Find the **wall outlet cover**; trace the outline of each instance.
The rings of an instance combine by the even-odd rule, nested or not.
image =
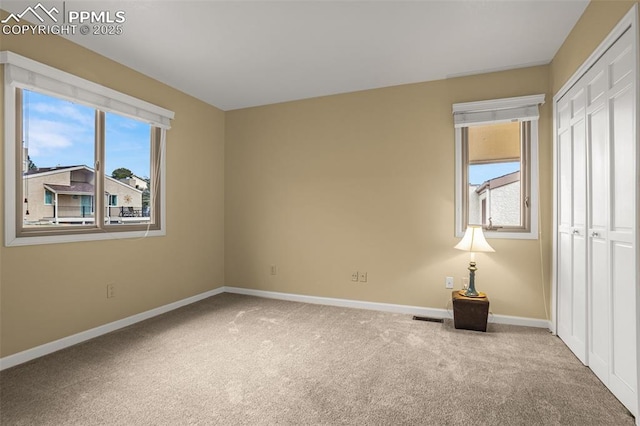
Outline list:
[[[448,289],[453,289],[454,285],[454,278],[452,277],[446,277],[445,282],[445,287]]]

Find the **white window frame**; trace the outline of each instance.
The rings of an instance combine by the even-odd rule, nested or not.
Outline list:
[[[4,126],[5,180],[4,184],[5,196],[4,212],[5,216],[5,247],[15,246],[146,237],[166,235],[166,188],[165,133],[170,127],[170,121],[175,117],[173,112],[49,66],[8,51],[1,51],[0,62],[4,67]],[[160,213],[156,229],[128,230],[123,227],[113,231],[100,228],[98,232],[94,229],[89,232],[75,230],[65,234],[59,232],[53,235],[19,235],[17,227],[17,183],[22,171],[18,169],[17,155],[23,155],[17,152],[16,135],[16,89],[27,89],[54,96],[108,112],[113,112],[148,123],[160,129],[159,166],[160,170],[158,187],[160,199]]]
[[[538,223],[539,217],[539,174],[538,133],[539,105],[544,104],[544,94],[526,96],[454,104],[453,109],[455,132],[455,235],[459,238],[463,237],[467,224],[463,223],[466,216],[462,210],[464,193],[463,188],[463,144],[462,129],[474,125],[485,125],[515,121],[531,121],[529,162],[530,172],[530,225],[528,230],[520,232],[504,232],[493,230],[484,230],[485,238],[518,239],[539,239]]]

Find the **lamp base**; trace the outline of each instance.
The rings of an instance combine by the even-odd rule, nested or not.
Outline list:
[[[477,270],[475,261],[471,260],[468,268],[469,272],[469,283],[468,287],[460,292],[463,296],[472,298],[483,297],[479,295],[482,293],[477,292],[475,288],[475,273]]]

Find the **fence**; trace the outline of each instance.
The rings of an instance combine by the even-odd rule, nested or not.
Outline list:
[[[150,217],[151,212],[148,206],[133,207],[125,206],[116,207],[110,206],[106,208],[105,217]],[[94,212],[92,206],[63,206],[57,206],[58,212],[57,216],[63,218],[87,218],[94,217]],[[54,208],[54,217],[55,213],[55,205]]]

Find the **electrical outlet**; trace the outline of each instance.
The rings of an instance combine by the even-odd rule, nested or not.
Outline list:
[[[453,289],[454,285],[454,278],[452,277],[446,277],[445,282],[445,287],[448,289]]]
[[[360,272],[359,275],[359,281],[362,282],[367,282],[367,272]]]
[[[359,280],[359,275],[358,271],[356,271],[352,273],[351,277],[351,281],[356,282]]]
[[[115,293],[114,284],[108,284],[107,287],[107,298],[111,298],[115,297]]]
[[[273,275],[277,275],[277,266],[275,265],[271,265],[270,268],[270,274]]]

